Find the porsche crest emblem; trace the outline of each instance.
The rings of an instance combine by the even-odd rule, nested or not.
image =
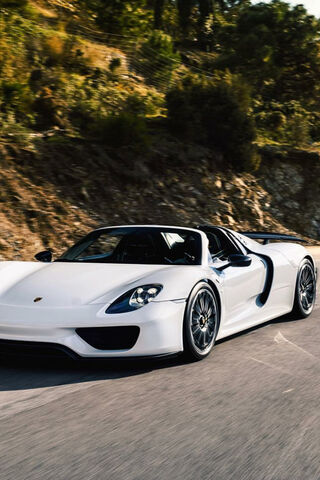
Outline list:
[[[43,297],[36,297],[33,301],[36,303],[42,300]]]

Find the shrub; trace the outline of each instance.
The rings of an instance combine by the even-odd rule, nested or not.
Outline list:
[[[301,114],[296,113],[289,118],[287,122],[286,129],[286,139],[291,145],[296,146],[303,146],[310,142],[310,125],[307,117]]]
[[[263,137],[267,136],[273,140],[279,141],[283,140],[284,136],[284,132],[287,120],[287,118],[284,113],[279,110],[274,111],[262,110],[255,115],[256,124],[259,131]]]
[[[0,110],[3,118],[13,115],[16,121],[21,121],[27,123],[32,119],[32,106],[34,97],[28,85],[18,81],[10,80],[3,80],[0,84]]]
[[[28,0],[0,0],[0,8],[21,8],[25,7],[28,3]]]
[[[250,98],[249,91],[239,78],[228,76],[212,79],[202,78],[198,76],[188,76],[168,92],[167,99],[168,116],[172,130],[188,139],[207,145],[221,152],[226,160],[239,169],[256,168],[259,160],[254,142],[256,135],[255,125],[253,119],[249,113],[249,102]]]
[[[161,114],[164,107],[164,96],[162,96],[156,92],[149,91],[142,95],[135,92],[128,95],[124,102],[122,110],[124,112],[138,116],[153,116]]]
[[[89,68],[88,61],[84,56],[84,53],[81,48],[81,45],[74,36],[69,36],[65,39],[58,35],[49,36],[43,41],[42,50],[42,55],[44,59],[45,66],[50,68],[59,66],[68,71],[78,71],[85,74],[87,73]]]
[[[38,127],[43,128],[47,128],[57,124],[58,116],[58,105],[56,99],[52,90],[48,87],[45,87],[40,90],[39,94],[34,103],[34,109],[37,114],[38,120]]]
[[[109,63],[109,68],[112,73],[115,73],[121,66],[121,58],[119,57],[115,57],[111,59]]]
[[[267,124],[268,128],[274,130],[278,131],[285,126],[286,122],[286,118],[283,112],[277,110],[269,113],[266,118],[267,118]]]
[[[128,96],[128,91],[118,85],[115,85],[104,78],[97,78],[93,77],[84,79],[76,75],[68,75],[64,80],[63,86],[59,92],[68,108],[67,108],[69,116],[73,124],[77,127],[85,134],[87,129],[87,125],[91,125],[111,115],[115,115],[121,113],[125,107]]]
[[[112,115],[100,118],[96,120],[90,129],[91,134],[97,137],[107,145],[116,148],[127,146],[134,146],[138,148],[142,148],[146,147],[148,143],[146,125],[144,119],[127,113],[121,113],[118,115]]]
[[[269,103],[257,103],[258,107],[255,115],[257,126],[261,135],[276,141],[287,143],[294,146],[308,144],[312,138],[317,136],[317,124],[316,117],[301,106],[300,102],[296,101],[292,101],[283,103],[273,101]]]
[[[320,113],[316,112],[314,112],[310,115],[309,119],[310,129],[310,135],[312,140],[318,142],[320,141]]]
[[[134,64],[135,69],[140,73],[144,75],[148,82],[162,88],[167,88],[168,84],[171,80],[173,71],[179,64],[179,55],[175,53],[171,37],[159,31],[154,31],[149,37],[141,46]]]

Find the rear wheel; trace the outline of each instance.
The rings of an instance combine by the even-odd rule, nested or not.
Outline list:
[[[193,290],[188,300],[185,313],[184,324],[184,353],[187,359],[195,361],[205,358],[211,351],[214,345],[218,330],[219,322],[219,309],[217,299],[215,294],[211,287],[205,282],[200,282]]]
[[[292,316],[297,319],[306,318],[312,313],[314,307],[316,296],[316,279],[314,267],[312,263],[309,259],[304,259],[301,264],[298,272],[296,285],[294,305],[292,312]]]

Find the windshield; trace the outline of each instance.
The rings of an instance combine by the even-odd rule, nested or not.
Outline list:
[[[197,265],[201,264],[201,234],[188,230],[170,228],[144,227],[125,227],[123,228],[117,228],[103,229],[92,232],[77,243],[72,247],[56,261],[75,262],[111,263],[132,264],[164,264]]]

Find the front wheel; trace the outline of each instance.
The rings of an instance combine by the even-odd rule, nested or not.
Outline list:
[[[218,330],[219,322],[219,308],[216,296],[211,287],[205,282],[201,282],[194,287],[188,300],[186,308],[183,328],[184,344],[184,353],[187,359],[194,361],[203,359],[210,353],[214,345]]]
[[[312,313],[314,307],[316,296],[316,277],[314,267],[312,263],[309,259],[304,259],[301,264],[298,272],[296,285],[294,305],[292,312],[292,316],[297,319],[306,318]]]

